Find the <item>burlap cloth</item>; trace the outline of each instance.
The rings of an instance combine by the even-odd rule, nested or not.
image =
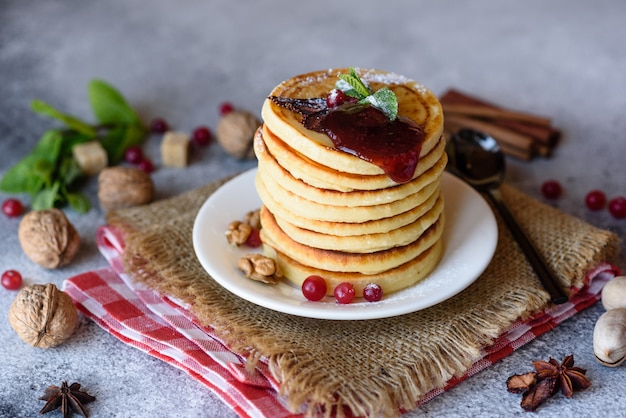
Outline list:
[[[191,304],[191,310],[203,323],[213,326],[218,334],[236,351],[248,355],[251,364],[262,355],[268,359],[272,374],[281,384],[281,391],[292,408],[297,409],[306,403],[308,415],[328,414],[332,411],[341,416],[346,408],[356,415],[375,416],[391,416],[399,414],[399,409],[412,410],[420,398],[433,389],[442,387],[451,377],[462,375],[480,355],[481,350],[516,321],[546,307],[550,301],[515,242],[499,220],[499,238],[494,259],[480,278],[467,289],[451,299],[427,309],[397,317],[363,321],[336,321],[304,318],[281,313],[257,306],[230,293],[210,278],[196,259],[192,244],[192,226],[197,212],[208,196],[222,184],[222,180],[172,198],[141,207],[108,213],[107,221],[124,232],[126,243],[124,255],[126,270],[155,290]],[[506,202],[557,274],[564,288],[581,288],[586,272],[599,263],[613,258],[618,252],[618,240],[616,236],[532,199],[510,186],[503,186],[502,191]]]

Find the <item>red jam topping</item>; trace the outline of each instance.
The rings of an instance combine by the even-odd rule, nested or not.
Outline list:
[[[418,162],[424,137],[423,128],[410,119],[399,115],[394,121],[390,121],[384,113],[378,109],[369,105],[361,105],[350,103],[330,109],[322,115],[310,128],[318,132],[326,134],[337,148],[378,166],[396,183],[406,183],[412,179]]]

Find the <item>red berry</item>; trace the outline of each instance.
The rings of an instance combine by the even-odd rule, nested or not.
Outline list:
[[[352,302],[355,296],[355,291],[354,287],[351,283],[347,282],[341,282],[334,290],[334,296],[338,303],[343,304],[348,304]]]
[[[260,236],[260,230],[256,228],[252,228],[250,234],[247,239],[245,243],[246,246],[254,248],[261,247],[262,243]]]
[[[155,168],[154,165],[151,160],[144,158],[139,162],[138,167],[140,169],[149,174],[153,172]]]
[[[309,300],[314,301],[318,301],[322,299],[326,294],[327,289],[327,285],[325,281],[322,277],[315,275],[311,275],[305,279],[302,285],[302,292],[305,297]]]
[[[196,145],[203,147],[208,145],[211,141],[212,134],[208,127],[201,126],[196,128],[193,132],[192,138]]]
[[[562,193],[562,187],[560,183],[555,180],[548,180],[543,183],[541,187],[541,192],[545,198],[550,199],[556,199],[560,197]]]
[[[2,286],[9,290],[16,290],[20,288],[22,284],[22,276],[18,271],[14,270],[8,270],[3,273],[1,278]]]
[[[24,208],[21,202],[17,199],[13,198],[9,198],[3,202],[2,207],[2,212],[8,217],[16,217],[20,216],[23,212]]]
[[[374,302],[378,301],[382,299],[383,293],[382,289],[379,285],[374,283],[369,283],[371,284],[366,285],[363,291],[363,295],[366,300],[370,302]]]
[[[616,197],[610,200],[608,204],[608,208],[609,212],[614,218],[621,219],[626,218],[626,197],[619,196],[621,197]]]
[[[220,105],[219,109],[219,113],[222,117],[223,116],[233,111],[234,110],[234,106],[229,102],[224,102]]]
[[[350,98],[341,90],[337,89],[333,89],[328,95],[326,99],[326,103],[329,108],[334,108],[343,104]]]
[[[129,146],[126,150],[124,154],[124,157],[127,162],[133,164],[138,164],[144,159],[143,150],[138,146]]]
[[[155,133],[164,133],[169,130],[169,126],[166,120],[162,118],[158,117],[154,119],[153,119],[150,125],[150,130]]]
[[[585,200],[585,204],[587,208],[593,211],[597,211],[603,209],[606,203],[606,194],[599,190],[592,190],[586,195]]]

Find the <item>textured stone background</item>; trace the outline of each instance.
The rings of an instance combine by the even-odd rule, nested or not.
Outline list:
[[[46,0],[2,0],[0,10],[0,175],[28,151],[53,123],[30,112],[30,100],[40,98],[72,114],[91,120],[86,94],[87,82],[98,76],[118,87],[146,121],[155,116],[163,116],[177,129],[190,131],[200,123],[216,127],[218,104],[225,100],[258,113],[265,95],[280,81],[299,73],[331,67],[360,66],[393,71],[417,79],[439,94],[454,86],[507,107],[549,115],[565,134],[553,157],[529,162],[509,161],[508,181],[539,199],[539,184],[552,177],[564,184],[565,195],[553,205],[625,237],[626,220],[614,220],[605,212],[589,213],[582,203],[585,194],[593,188],[603,189],[610,195],[626,195],[626,54],[625,3],[619,0],[581,1],[414,1],[381,2],[376,5],[353,0],[341,2],[232,1]],[[225,417],[235,415],[203,386],[180,371],[119,342],[87,320],[68,343],[53,350],[32,349],[20,341],[4,319],[0,322],[0,417],[34,417],[44,403],[37,399],[48,384],[59,384],[61,380],[79,381],[99,399],[89,407],[93,417],[154,417],[177,416]],[[574,353],[580,366],[586,367],[594,386],[570,400],[557,397],[541,408],[542,416],[619,416],[626,407],[623,390],[626,368],[605,369],[594,362],[591,345],[592,328],[603,308],[596,306],[526,346],[517,353],[406,416],[522,416],[518,396],[505,393],[505,379],[511,374],[528,370],[531,360]],[[52,282],[60,286],[66,277],[106,264],[95,248],[95,230],[105,219],[97,206],[84,216],[67,211],[84,241],[80,254],[70,267],[50,272],[33,265],[20,250],[16,234],[18,221],[0,216],[0,272],[12,268],[22,271],[26,284]],[[170,196],[255,165],[251,162],[236,162],[215,145],[194,156],[192,165],[184,171],[162,168],[153,174],[160,198]],[[0,288],[0,316],[5,317],[15,293]],[[146,151],[159,164],[158,138],[149,138]],[[95,180],[84,187],[95,198]],[[626,266],[623,250],[618,264]]]

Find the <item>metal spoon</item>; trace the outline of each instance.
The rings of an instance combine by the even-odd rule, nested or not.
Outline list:
[[[461,129],[448,140],[447,150],[449,158],[448,170],[460,177],[489,199],[496,208],[530,263],[546,291],[550,294],[551,299],[554,304],[564,304],[568,299],[560,287],[556,278],[550,270],[534,245],[512,215],[501,198],[499,187],[503,180],[505,171],[505,160],[504,155],[494,138],[477,131],[469,129]]]

